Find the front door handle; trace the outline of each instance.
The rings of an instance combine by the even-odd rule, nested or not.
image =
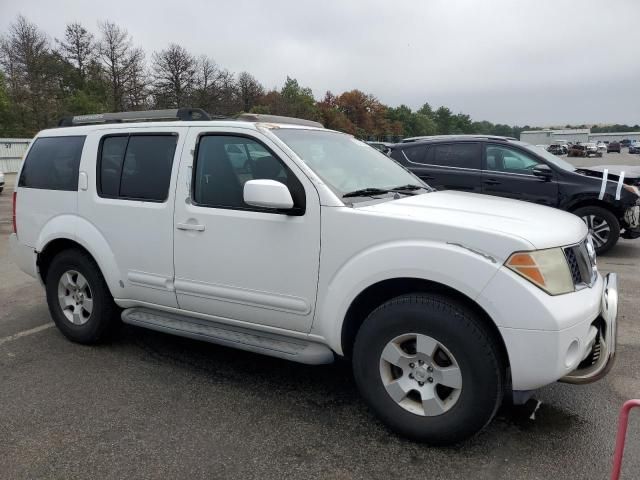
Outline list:
[[[203,231],[205,230],[205,226],[201,224],[183,223],[177,223],[177,229],[182,230]]]
[[[484,183],[488,185],[497,185],[501,183],[500,181],[493,179],[488,179],[484,180]]]

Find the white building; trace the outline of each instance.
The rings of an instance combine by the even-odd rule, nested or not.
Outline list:
[[[549,145],[555,143],[565,143],[569,142],[573,143],[584,142],[589,142],[590,129],[573,129],[559,130],[546,129],[542,130],[533,130],[521,132],[520,137],[521,141],[534,145]]]
[[[0,138],[0,172],[7,173],[15,173],[18,171],[24,155],[32,139],[10,138]]]
[[[594,142],[601,141],[620,141],[626,139],[631,141],[635,140],[640,141],[640,132],[613,132],[609,133],[594,133],[589,135],[590,141]]]

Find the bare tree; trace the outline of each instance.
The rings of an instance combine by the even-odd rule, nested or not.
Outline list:
[[[66,26],[64,40],[56,40],[58,47],[58,51],[62,57],[74,66],[76,70],[81,83],[84,83],[89,65],[96,57],[97,49],[93,34],[86,30],[80,23],[74,22]]]
[[[133,48],[131,38],[127,31],[114,23],[107,21],[99,24],[102,35],[98,49],[99,58],[106,73],[111,92],[111,102],[114,111],[120,111],[125,109],[127,90],[129,88],[133,69],[138,61],[139,51]]]
[[[132,50],[130,68],[128,79],[125,90],[126,102],[126,108],[132,110],[142,110],[150,107],[149,77],[145,61],[145,55],[143,50],[139,48]]]
[[[249,112],[253,106],[254,106],[258,99],[264,95],[264,88],[252,75],[247,72],[241,72],[238,76],[237,86],[242,107],[245,112]]]
[[[156,104],[168,107],[182,107],[190,102],[196,83],[197,60],[185,48],[176,44],[170,44],[167,49],[154,53],[153,58],[153,90]]]
[[[56,89],[54,61],[47,36],[34,24],[29,22],[26,18],[20,15],[14,23],[10,25],[8,33],[0,39],[0,64],[8,77],[8,91],[18,111],[16,116],[20,119],[24,131],[32,131],[47,126],[56,111]]]

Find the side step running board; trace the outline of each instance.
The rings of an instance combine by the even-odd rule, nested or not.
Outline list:
[[[185,337],[204,341],[307,364],[324,364],[334,362],[333,352],[326,346],[318,343],[292,338],[277,334],[262,332],[191,317],[144,308],[135,307],[124,310],[121,316],[124,323]]]

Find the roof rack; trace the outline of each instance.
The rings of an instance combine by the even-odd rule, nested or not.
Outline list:
[[[222,119],[254,122],[291,124],[324,128],[321,123],[309,120],[290,117],[264,114],[244,113],[234,117],[211,115],[199,108],[180,108],[173,109],[138,111],[93,114],[64,117],[58,123],[59,127],[100,124],[155,121],[167,120],[196,121],[218,120]]]
[[[279,123],[292,124],[304,126],[309,126],[321,128],[325,127],[320,123],[315,121],[291,117],[275,115],[265,114],[243,113],[236,117],[237,120],[253,122],[274,123]]]
[[[57,125],[60,127],[97,124],[167,120],[179,120],[183,121],[194,120],[210,120],[213,118],[205,111],[198,108],[180,108],[176,109],[171,109],[107,113],[83,115],[62,118]],[[225,118],[223,117],[212,117],[215,118]]]

